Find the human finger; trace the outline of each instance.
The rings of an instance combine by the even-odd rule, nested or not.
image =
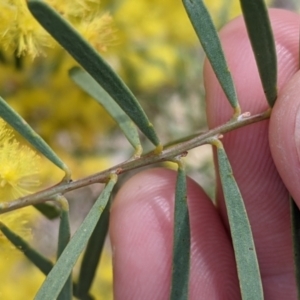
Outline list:
[[[170,291],[172,263],[173,223],[174,197],[176,178],[176,172],[162,168],[148,170],[133,176],[121,189],[114,200],[111,211],[110,228],[110,235],[113,252],[114,280],[114,289],[115,299],[141,299],[145,300],[160,299],[168,299]],[[187,182],[188,194],[187,198],[190,215],[191,233],[191,266],[189,299],[240,299],[235,265],[230,240],[225,230],[219,215],[211,201],[197,184],[188,177]]]
[[[288,193],[277,171],[271,156],[268,138],[269,121],[264,121],[236,130],[224,135],[223,143],[232,166],[234,175],[241,191],[246,207],[252,228],[256,246],[266,299],[294,299],[296,295],[292,255],[292,248],[289,209]],[[253,114],[265,111],[268,107],[261,84],[245,26],[242,17],[231,22],[222,29],[220,35],[223,47],[236,87],[237,93],[243,112],[249,112]],[[279,92],[298,69],[298,52],[299,16],[291,12],[280,10],[269,10],[270,18],[275,37],[278,60],[278,86]],[[209,64],[207,62],[204,73],[207,98],[207,111],[209,126],[212,128],[222,124],[229,120],[232,114],[232,110],[213,73]],[[217,199],[222,216],[228,225],[223,195],[218,177]]]

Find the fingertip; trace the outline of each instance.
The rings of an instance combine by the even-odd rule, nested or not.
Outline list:
[[[290,229],[288,193],[276,169],[270,153],[268,135],[270,121],[266,120],[224,134],[222,141],[233,170],[234,175],[244,199],[252,230],[255,241],[264,287],[270,299],[282,299],[284,292],[278,283],[284,281],[290,282],[289,297],[294,297],[296,291],[294,281],[292,251],[292,242],[290,234]],[[220,36],[226,59],[233,78],[242,112],[259,113],[265,111],[268,107],[259,76],[256,64],[243,19],[241,17],[232,21],[221,30]],[[279,93],[299,69],[299,15],[288,11],[271,9],[269,13],[271,23],[275,38],[278,63],[278,78],[277,85]],[[204,74],[205,80],[208,124],[211,129],[226,123],[232,117],[233,112],[209,64],[206,63]],[[270,139],[278,135],[278,139],[289,138],[293,138],[288,130],[281,129],[281,138],[274,128],[280,126],[280,122],[287,122],[283,115],[270,125],[274,132],[270,134]],[[217,200],[224,219],[226,221],[226,212],[223,194],[218,180]],[[281,145],[282,154],[277,147],[277,158],[284,154],[284,146],[282,141],[274,141],[275,145]],[[271,119],[277,114],[273,110]],[[291,167],[300,169],[298,164]]]
[[[299,183],[300,179],[300,105],[299,97],[300,93],[300,71],[298,71],[279,94],[271,114],[269,130],[269,138],[271,153],[277,169],[285,185],[300,207],[300,187]]]
[[[154,299],[168,299],[167,290],[162,287],[170,286],[170,271],[167,267],[170,263],[170,257],[166,254],[171,251],[170,244],[170,237],[166,234],[170,229],[170,219],[171,217],[169,201],[166,199],[167,195],[165,190],[161,190],[163,178],[158,176],[152,172],[142,172],[134,176],[128,181],[124,185],[118,193],[115,198],[111,208],[110,226],[109,230],[113,253],[114,285],[114,293],[115,299],[150,299],[151,292]],[[160,196],[155,196],[153,193],[156,188]]]
[[[114,291],[116,299],[167,299],[169,295],[171,279],[173,228],[173,208],[176,179],[176,172],[164,169],[152,169],[140,173],[134,176],[125,184],[117,195],[112,206],[110,224],[110,235],[113,249],[114,281]],[[212,296],[231,295],[231,299],[239,299],[239,292],[231,244],[218,214],[212,203],[198,185],[193,181],[189,179],[187,181],[192,241],[190,288],[190,299],[207,299]]]

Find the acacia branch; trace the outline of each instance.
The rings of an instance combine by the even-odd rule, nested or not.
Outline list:
[[[231,131],[253,123],[255,123],[269,118],[270,114],[270,109],[262,113],[251,116],[247,114],[242,114],[237,118],[226,123],[220,126],[195,136],[188,137],[183,141],[174,142],[170,145],[166,146],[164,150],[158,154],[153,151],[138,158],[133,158],[104,171],[91,175],[75,181],[71,181],[67,182],[63,181],[56,185],[41,191],[9,202],[0,203],[0,214],[18,209],[24,207],[52,200],[58,195],[86,186],[96,183],[106,183],[112,173],[119,175],[134,169],[161,162],[173,160],[179,156],[185,156],[189,150],[210,142],[212,138],[217,137]]]

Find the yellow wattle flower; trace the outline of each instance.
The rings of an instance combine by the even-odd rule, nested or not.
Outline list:
[[[32,16],[27,7],[25,0],[0,0],[0,40],[1,48],[7,53],[14,53],[18,56],[28,56],[32,58],[39,56],[48,54],[49,49],[57,45],[53,39]],[[107,47],[115,40],[111,26],[112,20],[109,14],[102,15],[98,0],[80,0],[70,1],[48,0],[47,3],[64,16],[66,20],[72,23],[74,27],[81,31],[85,32],[90,36],[86,37],[99,51],[105,51]]]
[[[0,2],[0,17],[2,21],[0,25],[0,38],[1,46],[5,51],[15,53],[19,56],[26,54],[33,58],[44,53],[44,48],[53,46],[53,41],[48,34],[31,15],[24,0],[5,0]]]
[[[33,192],[40,183],[38,176],[39,170],[38,166],[39,158],[35,152],[26,146],[20,146],[19,142],[14,138],[11,130],[7,129],[4,121],[0,119],[0,202],[9,201]]]

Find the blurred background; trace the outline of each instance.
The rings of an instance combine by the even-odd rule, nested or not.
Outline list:
[[[74,25],[77,29],[106,59],[127,84],[136,96],[157,130],[158,135],[164,144],[189,135],[206,130],[206,122],[202,70],[204,55],[184,9],[181,1],[135,0],[49,0],[46,1]],[[103,170],[127,159],[133,154],[133,149],[112,119],[100,105],[77,87],[68,77],[68,70],[76,64],[70,57],[38,24],[30,15],[23,0],[0,0],[0,94],[62,158],[73,172],[73,179],[77,179]],[[32,299],[45,277],[0,235],[0,251],[2,259],[0,266],[0,298],[5,300]],[[58,220],[48,221],[33,209],[29,208],[10,214],[0,216],[0,220],[35,246],[45,255],[53,259],[55,257]],[[202,186],[213,200],[214,194],[214,173],[210,146],[204,146],[190,151],[186,159],[188,174]],[[70,201],[72,232],[77,228],[100,192],[102,187],[95,185],[65,195]],[[101,259],[101,264],[92,291],[96,299],[112,299],[112,272],[109,240]],[[217,29],[240,13],[239,1],[235,0],[206,1]],[[42,157],[41,180],[41,189],[58,183],[64,174]],[[297,10],[299,6],[296,0],[267,0],[268,6]],[[152,148],[141,134],[140,138],[146,151]],[[17,135],[21,143],[27,143]]]

